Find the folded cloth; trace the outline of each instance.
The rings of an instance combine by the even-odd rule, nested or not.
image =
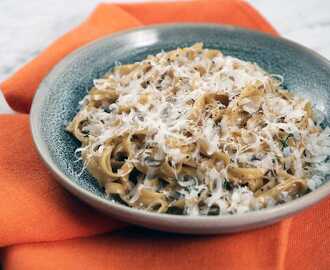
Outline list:
[[[129,269],[184,270],[202,269],[215,270],[221,269],[240,270],[244,269],[265,270],[303,269],[308,270],[329,270],[330,262],[329,254],[330,222],[329,200],[325,200],[318,205],[307,210],[302,214],[297,215],[291,219],[287,219],[278,224],[263,229],[231,235],[205,236],[186,236],[161,233],[143,230],[124,230],[91,237],[52,242],[17,245],[6,248],[3,253],[3,261],[4,269],[46,269],[50,270],[61,269],[108,269],[125,270]]]
[[[248,269],[255,270],[278,270],[293,269],[316,270],[328,270],[330,265],[329,250],[330,222],[329,200],[325,200],[319,205],[307,210],[291,219],[287,219],[278,224],[263,229],[231,235],[205,236],[186,236],[161,233],[143,230],[125,230],[92,237],[53,242],[17,245],[5,249],[3,253],[4,259],[4,269],[46,269],[50,270],[61,269],[108,269],[125,270],[129,269],[184,270],[204,269],[213,270],[225,269],[236,270]]]
[[[88,207],[66,192],[52,177],[39,158],[32,141],[27,114],[20,114],[16,115],[4,115],[0,116],[0,124],[3,128],[0,134],[0,246],[29,242],[60,240],[76,237],[85,236],[108,231],[125,225],[117,221],[110,219],[96,212]]]
[[[30,133],[27,113],[8,116],[0,116],[0,123],[3,127],[0,136],[0,243],[2,247],[0,255],[4,269],[244,269],[289,269],[293,268],[312,269],[328,269],[330,265],[330,238],[329,199],[300,215],[266,228],[238,234],[201,237],[167,234],[137,229],[103,215],[90,208],[66,192],[51,176],[38,157],[33,145]],[[40,82],[53,66],[66,55],[83,44],[108,34],[125,29],[154,23],[175,22],[206,22],[230,24],[275,34],[277,33],[258,13],[245,2],[237,0],[218,0],[214,1],[204,1],[115,5],[101,4],[84,23],[58,40],[10,78],[1,84],[8,102],[16,111],[28,113],[33,95]]]

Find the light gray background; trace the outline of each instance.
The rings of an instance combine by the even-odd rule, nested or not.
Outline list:
[[[8,76],[50,44],[52,41],[84,20],[99,2],[143,2],[140,0],[118,0],[114,1],[104,0],[36,0],[24,1],[18,0],[0,0],[0,82]],[[330,59],[330,0],[248,0],[255,8],[261,12],[279,32],[283,36],[298,42],[317,51],[326,57]],[[3,99],[0,92],[0,113],[10,112]]]

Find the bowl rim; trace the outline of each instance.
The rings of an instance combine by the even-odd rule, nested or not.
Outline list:
[[[275,36],[265,33],[229,25],[222,25],[206,23],[169,23],[165,24],[156,24],[143,27],[137,27],[105,36],[88,43],[70,53],[55,65],[48,74],[42,81],[36,91],[32,103],[30,113],[30,125],[33,141],[38,152],[43,161],[51,172],[55,175],[55,179],[69,191],[87,203],[99,209],[119,217],[121,212],[135,217],[150,220],[158,219],[161,222],[166,222],[180,226],[181,221],[185,223],[186,227],[188,223],[193,227],[205,227],[211,223],[216,226],[222,226],[226,227],[237,226],[244,224],[251,224],[279,218],[283,216],[287,216],[314,204],[330,195],[330,181],[326,182],[322,186],[311,192],[291,201],[268,208],[242,213],[213,216],[191,216],[149,212],[145,210],[132,208],[110,200],[100,197],[94,193],[87,190],[73,181],[61,171],[51,158],[48,151],[46,142],[42,138],[39,128],[39,117],[41,110],[44,94],[49,88],[47,84],[48,79],[59,69],[67,64],[81,52],[94,46],[100,42],[110,39],[114,39],[133,32],[164,29],[170,29],[174,31],[181,28],[201,28],[207,30],[214,28],[218,28],[228,32],[240,32],[249,33],[273,40],[280,41],[289,47],[300,50],[310,55],[325,65],[330,69],[330,62],[324,57],[310,49],[297,43],[282,37]]]

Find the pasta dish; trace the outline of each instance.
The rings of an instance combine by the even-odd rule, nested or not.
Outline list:
[[[124,65],[118,64],[102,78],[94,80],[94,86],[80,103],[80,110],[66,128],[82,143],[77,152],[85,167],[104,189],[109,198],[131,207],[156,212],[189,215],[216,215],[240,213],[268,207],[294,199],[320,186],[326,179],[329,169],[328,156],[330,152],[330,129],[326,127],[324,117],[310,102],[284,89],[281,77],[269,74],[256,64],[221,54],[219,50],[203,48],[203,43],[197,43],[190,47],[177,49],[148,56],[143,61]]]

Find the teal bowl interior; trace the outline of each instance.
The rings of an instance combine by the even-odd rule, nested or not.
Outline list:
[[[196,42],[203,42],[205,47],[220,49],[224,54],[234,56],[249,61],[255,62],[270,73],[277,74],[284,77],[284,86],[299,95],[308,98],[329,118],[330,112],[330,67],[328,61],[309,50],[292,42],[259,33],[231,27],[222,27],[214,25],[204,25],[183,24],[179,25],[168,25],[147,27],[117,34],[94,42],[74,52],[58,64],[41,84],[33,104],[32,113],[32,130],[38,134],[37,146],[42,140],[43,147],[38,146],[42,156],[47,155],[49,160],[71,181],[84,189],[102,198],[106,197],[103,191],[86,171],[82,171],[82,161],[76,161],[75,152],[80,143],[64,130],[65,124],[73,118],[78,108],[78,103],[86,94],[93,84],[93,79],[98,78],[108,71],[117,63],[130,63],[141,60],[150,54],[154,54],[158,52],[191,45]]]

